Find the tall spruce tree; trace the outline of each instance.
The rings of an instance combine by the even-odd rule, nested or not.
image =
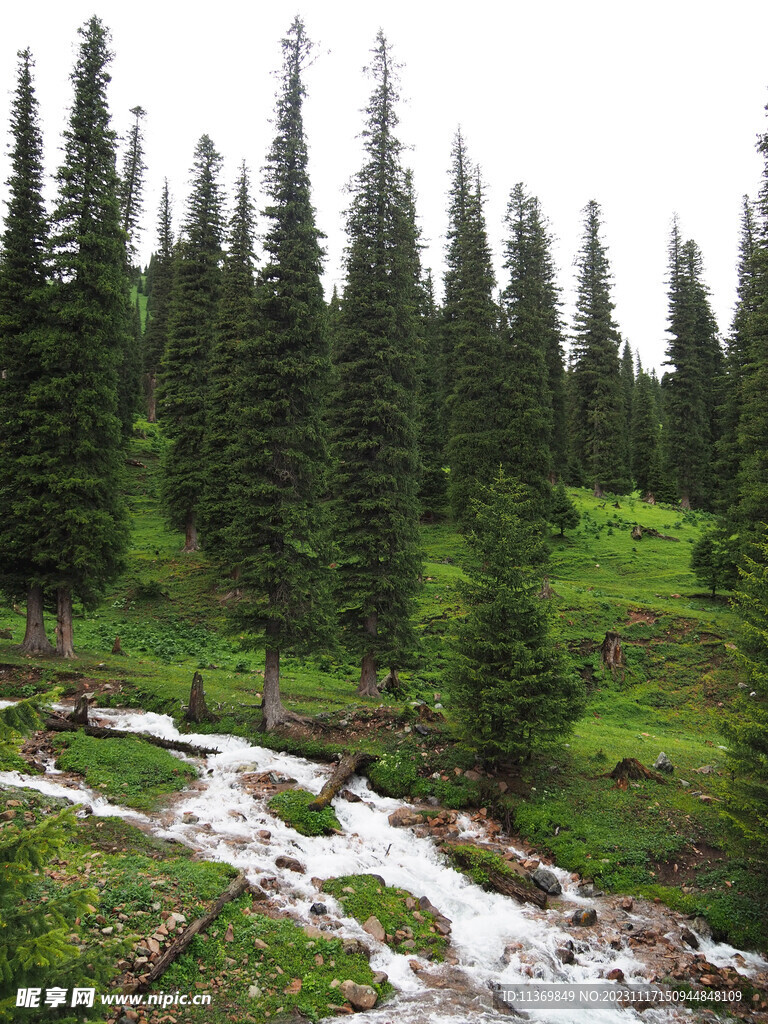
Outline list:
[[[121,225],[115,157],[116,137],[111,127],[106,93],[111,59],[108,30],[95,15],[79,30],[82,38],[73,74],[74,98],[64,138],[64,162],[57,174],[58,196],[53,218],[53,264],[56,277],[50,290],[51,328],[43,356],[43,376],[33,390],[36,406],[33,430],[39,441],[38,464],[44,487],[37,500],[46,517],[46,529],[31,548],[49,586],[57,591],[57,654],[73,658],[72,602],[75,595],[86,605],[94,603],[120,568],[127,541],[127,520],[122,493],[123,453],[118,407],[118,371],[131,329],[131,313],[127,287],[125,235]]]
[[[578,274],[575,322],[573,379],[574,409],[573,429],[576,458],[582,484],[592,486],[598,496],[605,490],[623,494],[630,489],[624,446],[616,441],[623,436],[624,415],[620,373],[619,348],[620,338],[613,316],[614,304],[611,298],[611,275],[606,248],[601,238],[601,211],[598,203],[592,199],[584,209],[584,240],[577,262]]]
[[[401,144],[396,136],[397,71],[387,39],[379,31],[369,68],[374,84],[363,135],[366,160],[352,182],[353,197],[347,220],[346,280],[337,335],[334,394],[332,416],[339,547],[337,576],[340,611],[348,646],[361,656],[360,695],[377,695],[377,663],[383,660],[394,669],[414,647],[411,617],[421,564],[418,530],[418,460],[417,419],[418,376],[417,333],[418,298],[415,273],[418,266],[417,233],[413,218],[411,189],[401,163]]]
[[[460,522],[467,511],[476,485],[491,480],[501,462],[503,444],[499,430],[499,416],[503,416],[500,378],[502,369],[499,330],[499,311],[493,297],[495,282],[483,208],[483,199],[477,169],[470,162],[462,134],[458,130],[453,145],[446,261],[444,315],[448,369],[449,421],[448,440],[450,504],[455,518]]]
[[[537,200],[527,193],[521,182],[512,191],[505,218],[509,233],[505,248],[509,281],[502,295],[505,324],[503,331],[503,396],[501,402],[505,421],[501,432],[503,440],[500,462],[516,480],[529,487],[536,496],[540,515],[544,515],[550,494],[549,480],[555,473],[555,392],[562,402],[562,376],[561,333],[557,292],[546,230]]]
[[[19,51],[18,75],[10,122],[13,141],[6,216],[0,251],[0,509],[0,588],[13,601],[26,597],[27,615],[25,636],[20,650],[26,654],[47,654],[53,651],[43,625],[43,578],[35,561],[34,534],[43,528],[45,514],[36,500],[44,483],[35,464],[40,439],[35,430],[36,418],[33,393],[43,374],[43,347],[47,331],[47,243],[48,227],[42,195],[43,177],[43,150],[32,73],[34,63],[29,50]]]
[[[630,447],[631,463],[634,482],[644,498],[656,497],[663,485],[660,479],[661,467],[661,423],[652,381],[649,375],[638,364],[638,371],[632,394],[630,437],[631,441]]]
[[[422,468],[420,495],[420,501],[424,516],[440,515],[445,512],[447,499],[446,412],[446,366],[443,328],[440,311],[435,300],[434,287],[431,271],[427,271],[421,286],[420,331],[423,341],[422,358],[420,372],[420,418],[419,445]]]
[[[471,529],[466,533],[471,558],[464,592],[469,614],[458,630],[449,686],[472,742],[489,762],[529,760],[535,748],[565,735],[584,708],[584,685],[550,637],[546,603],[539,596],[544,555],[542,531],[531,515],[529,492],[499,472],[491,484],[480,488],[472,506]]]
[[[622,442],[624,446],[624,456],[629,478],[633,479],[632,470],[631,422],[632,414],[632,401],[635,384],[634,358],[629,343],[625,341],[621,354],[620,372],[622,391],[623,421]]]
[[[142,122],[147,112],[140,106],[135,106],[130,112],[134,120],[128,135],[126,149],[124,155],[119,191],[122,225],[128,239],[128,253],[131,260],[135,259],[143,209],[144,173],[147,169],[144,160],[144,144]]]
[[[721,356],[715,323],[702,279],[701,253],[694,241],[682,241],[678,222],[675,218],[669,248],[669,303],[667,365],[674,368],[664,375],[663,384],[667,414],[666,460],[680,500],[683,507],[711,508],[713,503],[713,482],[711,478],[711,453],[717,438],[716,412],[721,364]]]
[[[147,401],[147,422],[154,423],[157,419],[157,385],[167,344],[168,324],[172,292],[174,268],[174,241],[173,237],[171,200],[168,183],[165,178],[158,214],[157,226],[158,234],[158,250],[153,255],[147,276],[148,290],[146,326],[143,337],[143,363]]]
[[[229,226],[229,244],[222,271],[220,304],[215,335],[209,361],[205,435],[202,457],[205,464],[205,477],[199,512],[200,523],[206,539],[206,551],[221,559],[233,558],[227,543],[227,529],[231,525],[238,500],[239,482],[235,465],[241,427],[243,353],[254,341],[256,330],[256,308],[254,238],[255,222],[248,170],[243,163],[235,186],[234,207]]]
[[[229,535],[230,548],[239,568],[238,584],[244,594],[234,610],[236,621],[252,642],[265,645],[263,724],[268,730],[295,716],[284,707],[280,698],[280,654],[303,654],[328,644],[331,637],[330,580],[326,502],[327,448],[323,415],[330,374],[326,311],[320,278],[323,254],[312,204],[303,113],[304,94],[303,73],[311,58],[312,45],[298,16],[282,41],[283,65],[275,119],[277,132],[267,158],[264,181],[269,204],[263,212],[268,224],[263,242],[267,260],[259,276],[257,332],[244,335],[236,429],[238,436],[237,470],[239,482]]]
[[[224,227],[222,190],[219,180],[222,159],[209,136],[203,134],[196,147],[192,172],[192,186],[183,227],[183,238],[177,243],[174,260],[174,275],[167,326],[167,341],[159,383],[161,414],[170,445],[165,457],[163,489],[167,515],[172,526],[185,531],[184,552],[198,550],[197,508],[205,479],[205,468],[201,455],[205,432],[205,409],[210,355],[214,340],[220,292],[220,268]]]

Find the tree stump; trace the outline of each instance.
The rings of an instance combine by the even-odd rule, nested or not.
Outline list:
[[[400,694],[402,691],[402,687],[396,668],[390,668],[389,672],[378,686],[378,687],[381,692],[388,691],[394,694]]]
[[[653,493],[648,491],[642,500],[650,505],[655,505],[656,501],[655,497]]]
[[[117,655],[124,656],[125,652],[122,650],[119,635],[116,635],[112,650],[112,655]]]
[[[187,722],[199,724],[200,723],[218,721],[218,718],[207,708],[204,691],[203,678],[199,672],[195,672],[193,678],[190,694],[189,705],[184,717]]]
[[[629,780],[639,781],[647,779],[666,784],[666,779],[647,768],[635,758],[626,758],[617,763],[611,774],[605,776],[616,780],[616,789],[627,790]]]
[[[543,600],[548,600],[553,598],[559,596],[551,586],[548,576],[544,576],[541,588],[538,594],[538,597]]]
[[[638,541],[642,539],[643,535],[643,531],[641,526],[639,524],[635,524],[632,529],[631,534],[631,538]]]
[[[621,678],[624,679],[625,665],[624,658],[619,634],[615,632],[607,632],[603,641],[601,648],[601,660],[603,665],[611,670],[612,675],[615,675],[617,671],[621,673]]]
[[[88,694],[82,694],[77,701],[74,710],[68,715],[68,721],[80,725],[88,726],[89,722],[89,705],[90,699]]]

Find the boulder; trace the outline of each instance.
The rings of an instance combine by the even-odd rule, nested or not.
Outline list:
[[[348,979],[341,983],[340,990],[343,995],[356,1010],[367,1010],[372,1009],[375,1005],[378,997],[374,988],[369,985],[359,985]]]
[[[365,931],[378,941],[384,942],[386,937],[386,932],[383,926],[376,916],[371,915],[362,925],[363,930]]]
[[[562,891],[561,885],[555,874],[550,870],[539,866],[533,873],[531,877],[535,885],[549,895],[554,896],[560,895]]]
[[[668,774],[672,774],[674,771],[674,766],[668,757],[665,752],[660,752],[653,766],[655,770]]]
[[[345,955],[361,955],[370,960],[370,951],[366,945],[358,939],[347,938],[342,940],[342,947]]]
[[[574,913],[571,919],[571,923],[576,926],[583,927],[587,927],[595,925],[597,921],[597,912],[593,909],[585,909]]]
[[[316,915],[323,915],[327,913],[327,909],[326,905],[322,903],[316,902],[311,905],[310,909],[310,913]]]
[[[305,874],[305,868],[297,859],[282,855],[276,858],[275,863],[276,867],[283,868],[298,873]]]
[[[388,817],[388,823],[393,827],[409,827],[419,823],[423,820],[422,815],[414,812],[406,807],[401,807],[392,812]]]

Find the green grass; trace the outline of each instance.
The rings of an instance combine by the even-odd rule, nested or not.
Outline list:
[[[535,885],[510,867],[508,863],[498,854],[490,850],[466,845],[448,844],[444,849],[453,866],[466,875],[475,883],[486,889],[494,889],[491,879],[491,873],[512,878],[519,884],[535,890]]]
[[[181,789],[197,776],[197,770],[168,752],[137,737],[129,737],[118,739],[97,739],[80,732],[58,737],[57,744],[63,748],[57,759],[57,767],[83,775],[90,788],[101,790],[109,800],[144,810],[154,808],[164,795]]]
[[[422,954],[434,961],[442,961],[448,943],[446,939],[434,931],[435,916],[425,911],[418,911],[418,902],[413,910],[408,908],[406,900],[414,898],[407,890],[384,885],[373,875],[361,874],[344,876],[328,880],[323,885],[323,891],[333,895],[343,906],[346,913],[364,924],[372,915],[378,919],[388,936],[388,943],[395,951],[403,953]],[[407,928],[407,936],[399,937],[395,934]],[[421,919],[414,916],[414,909]]]
[[[309,804],[316,800],[316,795],[300,789],[282,791],[271,798],[268,806],[274,813],[295,830],[306,836],[328,835],[341,830],[341,826],[331,806],[326,807],[319,811],[309,811]]]

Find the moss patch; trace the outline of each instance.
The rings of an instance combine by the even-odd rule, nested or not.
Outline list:
[[[316,799],[316,795],[301,789],[283,791],[270,799],[268,807],[287,824],[300,833],[307,836],[327,835],[341,830],[341,826],[332,807],[328,806],[320,811],[309,811],[309,804]]]
[[[434,914],[419,910],[418,902],[407,890],[383,885],[374,875],[363,874],[343,876],[325,881],[322,890],[332,895],[342,904],[346,913],[363,923],[371,916],[375,916],[392,939],[388,944],[399,953],[418,953],[436,961],[441,961],[448,944],[447,939],[436,932]],[[413,901],[413,907],[409,907],[406,901]]]
[[[493,851],[467,845],[447,845],[444,849],[453,866],[483,888],[489,890],[495,890],[490,878],[491,873],[496,873],[504,877],[514,878],[515,882],[530,887],[533,891],[537,887],[522,875],[512,869],[508,863],[499,855]]]
[[[148,809],[156,805],[161,796],[183,788],[197,773],[194,767],[180,760],[167,751],[134,737],[115,739],[97,739],[80,732],[57,738],[56,744],[64,748],[57,760],[57,767],[83,775],[88,785],[101,790],[108,799],[138,809]]]

